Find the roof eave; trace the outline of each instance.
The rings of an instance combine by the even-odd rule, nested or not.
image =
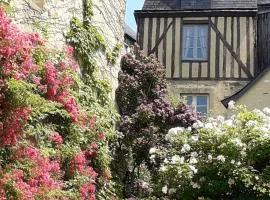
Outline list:
[[[227,8],[225,9],[188,9],[168,10],[135,10],[134,13],[137,22],[137,18],[142,17],[188,17],[192,16],[201,17],[230,16],[234,17],[235,16],[256,16],[258,11],[258,9],[250,8],[249,10],[248,8],[244,9]]]

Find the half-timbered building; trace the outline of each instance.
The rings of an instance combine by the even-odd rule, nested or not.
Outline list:
[[[270,63],[270,17],[269,10],[270,0],[146,0],[142,10],[135,11],[135,15],[138,27],[138,36],[137,40],[143,50],[148,54],[154,54],[159,61],[166,67],[166,74],[169,84],[170,92],[180,97],[186,97],[187,103],[192,105],[197,111],[205,113],[223,114],[227,111],[221,101],[238,92],[258,76]]]

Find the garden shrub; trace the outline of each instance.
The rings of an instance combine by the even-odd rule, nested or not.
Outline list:
[[[179,127],[170,129],[166,136],[167,146],[157,146],[150,149],[151,161],[155,166],[154,189],[154,196],[163,199],[186,199],[184,200],[200,199],[270,199],[270,129],[270,109],[266,107],[263,111],[257,110],[249,111],[243,106],[234,108],[235,115],[227,119],[221,115],[215,118],[208,118],[205,122],[197,121],[193,126],[196,130],[191,131],[191,128]],[[234,105],[231,101],[230,106]]]
[[[113,198],[110,183],[110,171],[109,167],[110,161],[108,145],[108,140],[114,137],[114,124],[116,116],[108,98],[110,88],[106,81],[97,79],[91,82],[95,68],[89,72],[82,72],[73,58],[73,48],[69,47],[63,52],[47,49],[43,41],[38,34],[24,33],[17,29],[5,15],[3,8],[0,8],[0,141],[0,200],[16,199],[20,200],[43,199],[59,200],[70,199],[102,199]],[[93,83],[103,83],[94,87]],[[86,81],[85,77],[91,80]]]
[[[136,45],[134,48],[134,54],[128,54],[123,57],[121,64],[121,70],[119,73],[119,86],[116,92],[116,99],[119,110],[121,116],[121,120],[118,125],[119,137],[118,141],[112,145],[115,150],[114,166],[117,174],[118,181],[123,183],[124,191],[124,196],[127,197],[135,196],[141,198],[145,195],[138,190],[146,190],[147,196],[150,195],[151,188],[141,188],[141,182],[149,182],[150,175],[149,166],[149,149],[157,144],[162,145],[166,134],[169,128],[177,125],[185,127],[191,126],[197,120],[197,115],[189,110],[186,106],[181,104],[176,109],[172,106],[171,102],[167,100],[167,86],[165,78],[165,68],[153,57],[146,57]],[[144,173],[148,174],[148,177]]]

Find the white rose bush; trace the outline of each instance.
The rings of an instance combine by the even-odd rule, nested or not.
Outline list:
[[[230,103],[230,107],[236,114],[227,119],[223,116],[219,116],[215,118],[207,118],[204,122],[198,121],[192,127],[186,128],[179,127],[171,129],[165,137],[167,144],[158,146],[152,148],[149,153],[151,157],[150,161],[153,166],[153,196],[159,199],[182,199],[186,200],[201,199],[270,199],[270,109],[266,107],[263,111],[257,110],[249,111],[243,106],[235,107],[233,103]]]

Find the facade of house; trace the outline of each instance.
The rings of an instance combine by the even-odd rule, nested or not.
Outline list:
[[[221,101],[233,95],[241,90],[258,76],[270,63],[270,20],[269,8],[270,0],[146,0],[142,10],[134,11],[138,26],[138,42],[143,50],[148,54],[154,54],[159,61],[166,67],[166,76],[168,80],[170,92],[180,97],[185,97],[187,103],[192,105],[197,111],[205,113],[222,114],[226,114],[226,108]]]

